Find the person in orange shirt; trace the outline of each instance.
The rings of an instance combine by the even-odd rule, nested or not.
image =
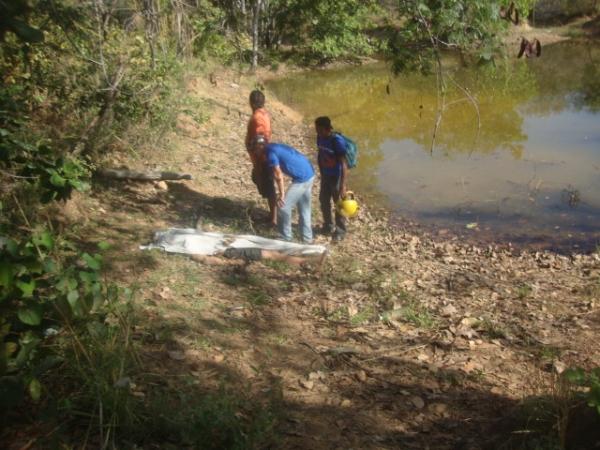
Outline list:
[[[253,165],[252,174],[252,180],[256,185],[261,196],[268,200],[269,208],[269,218],[270,222],[273,226],[277,226],[277,207],[275,187],[271,172],[268,167],[264,155],[259,157],[254,150],[254,142],[257,136],[261,135],[268,143],[271,139],[271,129],[270,116],[264,107],[265,97],[263,93],[259,90],[255,90],[250,93],[249,101],[252,111],[252,115],[248,123],[245,145]]]

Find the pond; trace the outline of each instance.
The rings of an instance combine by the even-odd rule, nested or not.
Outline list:
[[[271,82],[270,87],[279,99],[298,110],[311,122],[318,115],[330,115],[336,128],[354,139],[360,147],[359,166],[352,170],[350,186],[366,201],[389,207],[398,218],[411,219],[442,234],[450,231],[476,240],[501,241],[553,249],[591,250],[600,242],[600,44],[568,41],[545,47],[540,58],[506,60],[493,67],[464,68],[457,64],[448,73],[444,112],[434,140],[433,134],[438,102],[435,76],[410,75],[394,77],[384,64],[308,72]],[[477,100],[477,110],[465,95],[464,88]]]

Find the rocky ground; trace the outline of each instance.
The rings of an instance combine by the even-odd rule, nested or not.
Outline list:
[[[266,209],[249,178],[250,164],[243,145],[249,110],[247,99],[256,79],[222,71],[187,80],[188,95],[197,97],[210,113],[202,124],[185,114],[179,117],[178,128],[142,157],[124,153],[109,163],[137,169],[179,170],[193,174],[193,181],[149,183],[98,183],[91,199],[70,201],[63,213],[91,238],[108,240],[115,245],[107,260],[113,277],[137,288],[138,325],[135,332],[144,337],[141,359],[167,380],[184,375],[204,390],[224,385],[269,404],[276,416],[277,437],[271,447],[292,449],[369,448],[461,449],[518,448],[527,439],[543,441],[556,433],[557,373],[569,366],[600,367],[600,254],[565,256],[514,250],[493,245],[482,248],[448,236],[436,237],[389,225],[386,212],[364,209],[352,225],[348,240],[330,247],[332,253],[322,271],[299,269],[281,263],[213,264],[158,252],[141,252],[137,246],[150,242],[153,231],[175,226],[272,235],[262,224]],[[267,94],[267,107],[272,113],[274,140],[287,142],[308,153],[312,152],[313,133],[299,115]],[[598,421],[583,433],[568,430],[571,448],[592,448],[600,441]],[[148,395],[153,386],[138,383],[138,395]]]

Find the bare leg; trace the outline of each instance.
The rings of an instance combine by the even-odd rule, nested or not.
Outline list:
[[[272,226],[276,227],[277,225],[277,204],[276,197],[272,197],[268,199],[268,200],[270,216],[270,222]]]
[[[322,264],[325,257],[326,253],[315,255],[301,256],[297,256],[287,255],[276,251],[266,250],[262,250],[262,258],[276,261],[280,261],[295,265],[301,265],[307,263],[315,263]]]

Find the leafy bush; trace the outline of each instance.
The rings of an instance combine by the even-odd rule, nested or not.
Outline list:
[[[581,395],[585,398],[588,405],[596,410],[600,416],[600,368],[596,368],[586,372],[583,368],[570,368],[563,372],[563,376],[567,381],[573,385],[584,389]]]
[[[0,248],[0,384],[2,411],[7,412],[21,402],[27,390],[32,400],[37,401],[41,398],[40,377],[60,360],[50,345],[54,336],[66,329],[72,329],[72,322],[87,317],[101,310],[105,302],[116,295],[115,288],[107,288],[100,279],[101,255],[77,251],[71,243],[56,239],[48,230],[39,230],[28,239],[20,241],[2,237]]]

